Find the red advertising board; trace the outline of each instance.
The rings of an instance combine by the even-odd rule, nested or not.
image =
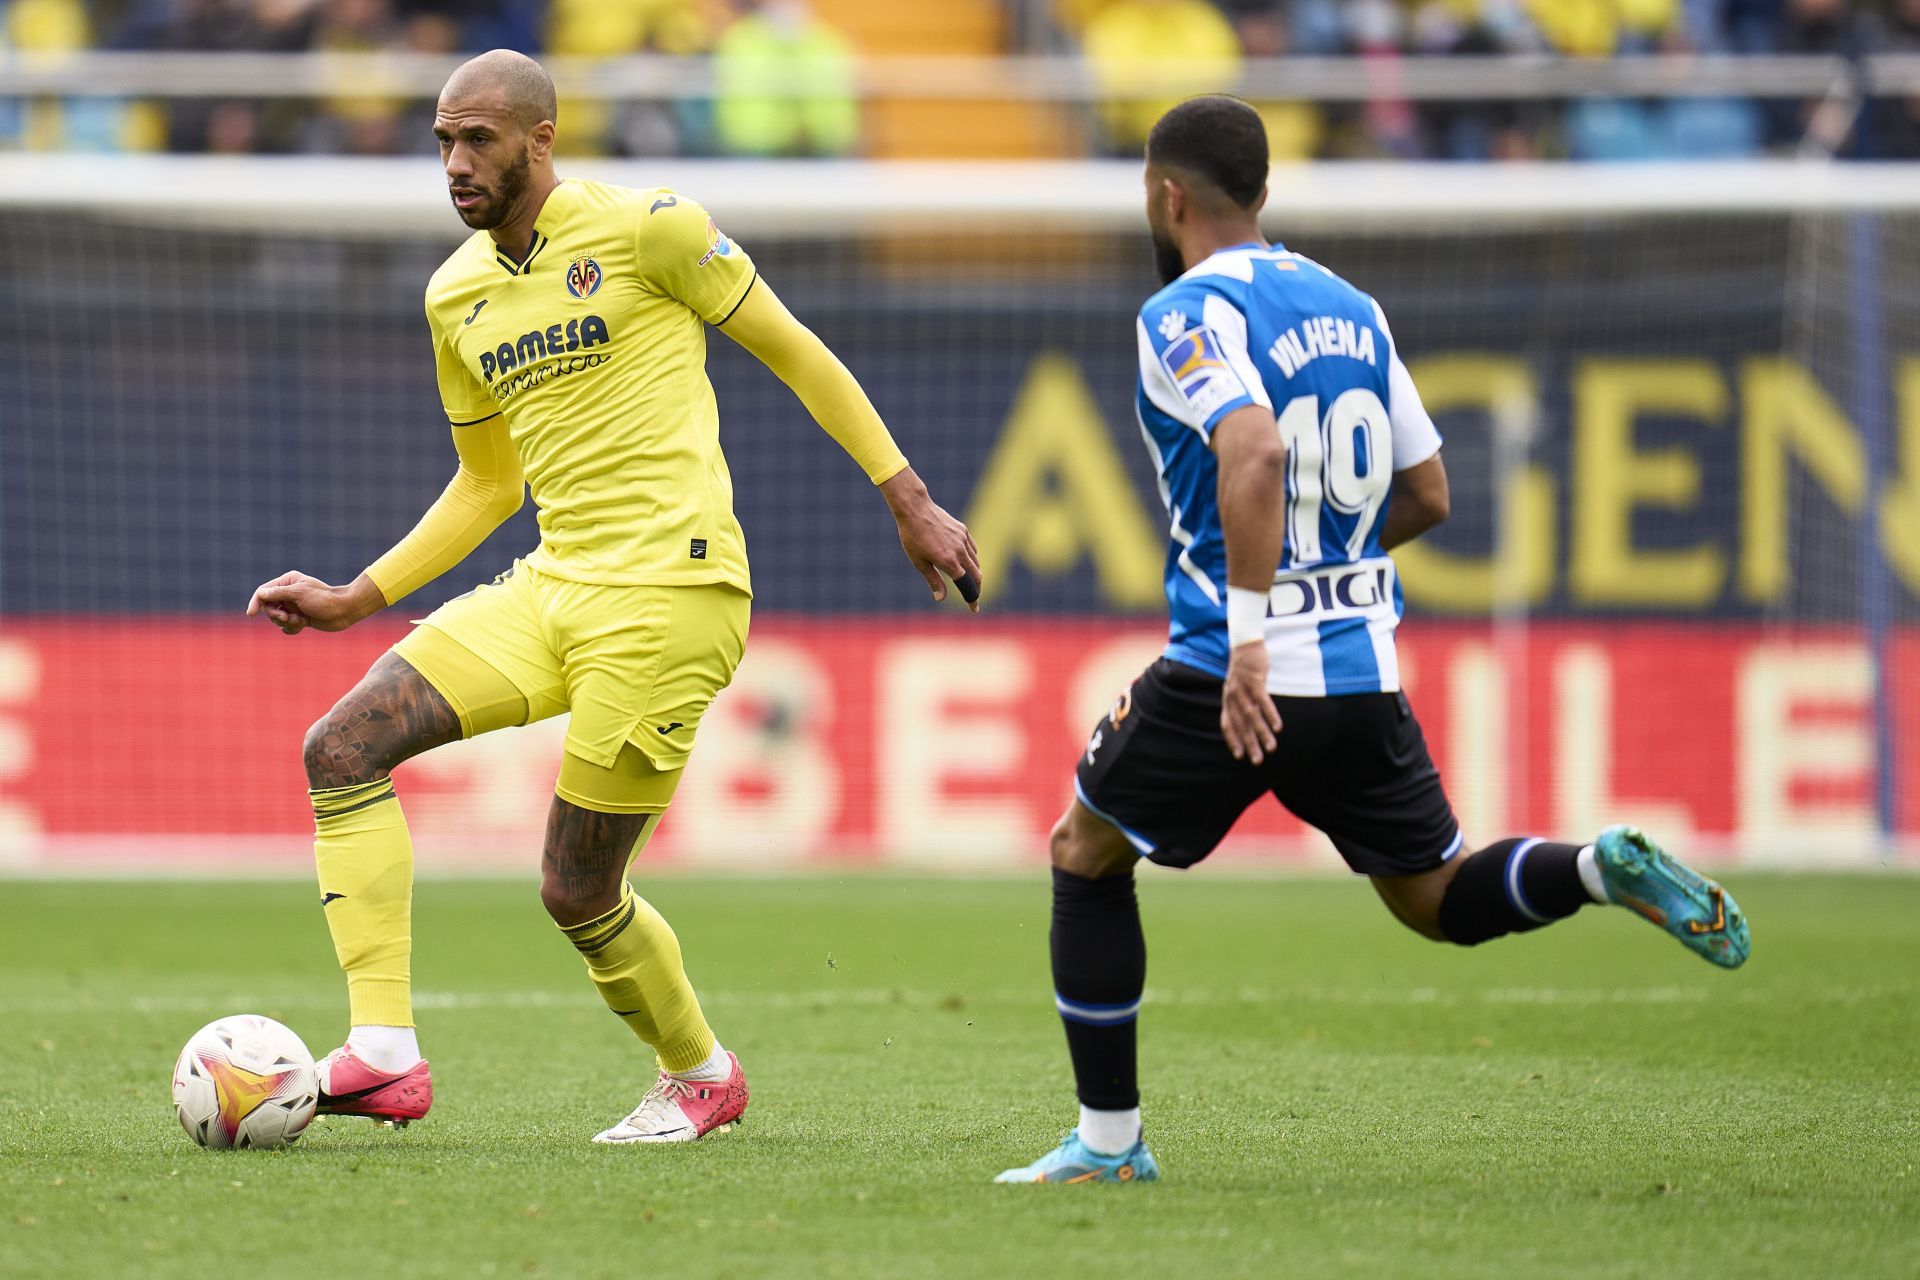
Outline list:
[[[1707,623],[1475,625],[1418,621],[1401,633],[1406,681],[1471,842],[1519,832],[1583,835],[1612,820],[1635,820],[1706,856],[1804,863],[1865,861],[1879,849],[1875,667],[1859,630]],[[676,804],[647,857],[688,866],[776,866],[863,860],[989,870],[1043,859],[1047,828],[1068,801],[1072,765],[1097,717],[1162,643],[1157,624],[939,619],[923,623],[757,617],[745,664],[706,722]],[[103,864],[289,867],[303,862],[309,827],[299,749],[302,733],[398,634],[392,626],[290,639],[255,623],[161,619],[11,622],[0,635],[0,858],[49,871]],[[534,866],[562,731],[552,722],[446,748],[402,767],[397,776],[423,862],[438,866]],[[1337,866],[1327,847],[1269,801],[1243,818],[1221,860]],[[1901,633],[1889,645],[1894,740],[1920,744],[1920,634]],[[1895,843],[1920,835],[1920,751],[1895,762]]]

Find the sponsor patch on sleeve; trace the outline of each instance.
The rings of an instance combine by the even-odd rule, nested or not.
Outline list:
[[[696,265],[702,267],[717,256],[731,256],[732,248],[730,240],[717,226],[712,218],[708,217],[706,223],[707,250],[698,260]]]
[[[1210,327],[1204,326],[1186,331],[1171,342],[1161,356],[1162,364],[1186,402],[1202,417],[1209,416],[1221,406],[1235,399],[1247,396],[1248,392],[1225,358],[1217,336]]]

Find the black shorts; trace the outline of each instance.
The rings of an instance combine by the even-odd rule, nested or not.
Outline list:
[[[1143,856],[1163,865],[1187,868],[1209,855],[1249,805],[1269,791],[1292,813],[1327,834],[1352,870],[1370,876],[1401,876],[1433,870],[1460,850],[1460,830],[1407,698],[1400,692],[1317,697],[1274,697],[1283,724],[1275,748],[1259,766],[1232,757],[1220,728],[1222,682],[1209,674],[1163,658],[1141,675],[1096,728],[1077,766],[1076,792],[1082,805],[1120,830]]]

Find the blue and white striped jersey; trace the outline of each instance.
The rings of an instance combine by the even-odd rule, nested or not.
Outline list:
[[[1371,298],[1320,265],[1278,246],[1247,244],[1219,251],[1145,302],[1136,321],[1140,363],[1137,410],[1171,521],[1165,584],[1172,628],[1165,656],[1224,677],[1229,649],[1225,611],[1226,555],[1217,502],[1217,464],[1209,439],[1218,422],[1237,408],[1256,403],[1273,411],[1286,449],[1286,540],[1271,596],[1266,626],[1271,694],[1317,696],[1396,690],[1400,687],[1393,635],[1404,605],[1393,563],[1378,543],[1393,473],[1423,462],[1440,450],[1440,437],[1396,351],[1384,314]]]

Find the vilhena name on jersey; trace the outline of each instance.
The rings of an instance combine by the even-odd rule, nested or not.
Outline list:
[[[557,578],[604,585],[687,585],[719,582],[750,590],[744,540],[734,515],[731,477],[719,445],[717,405],[705,370],[707,325],[723,323],[754,285],[755,266],[697,202],[677,193],[567,180],[553,190],[539,214],[528,255],[517,262],[478,232],[452,254],[430,281],[426,302],[443,405],[457,427],[503,414],[537,510],[542,542],[527,563]]]
[[[1322,316],[1307,318],[1282,332],[1269,349],[1269,356],[1290,379],[1310,362],[1324,355],[1344,355],[1374,365],[1378,363],[1373,328],[1344,317]]]

